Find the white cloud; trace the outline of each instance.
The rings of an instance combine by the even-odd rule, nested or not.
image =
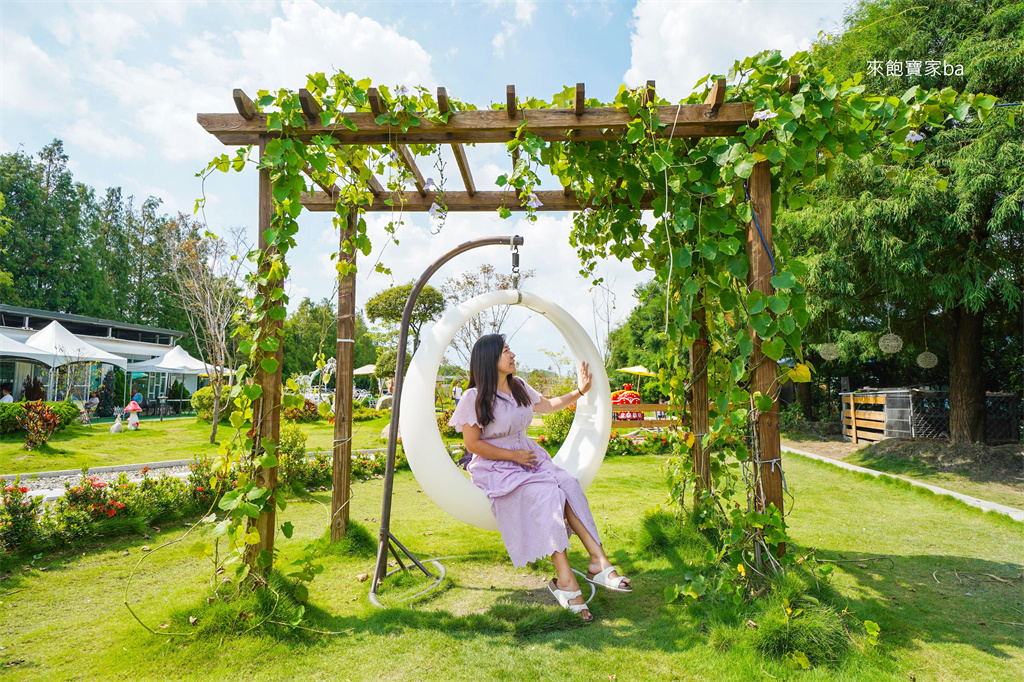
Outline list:
[[[502,20],[502,30],[495,34],[492,40],[492,47],[494,55],[504,57],[506,43],[512,38],[519,28],[532,24],[533,14],[537,6],[535,0],[486,0],[486,4],[498,12],[505,12],[511,3],[514,21]]]
[[[709,73],[726,74],[736,60],[767,49],[780,49],[785,57],[809,46],[820,31],[833,29],[840,24],[846,1],[805,2],[782,0],[760,2],[753,0],[725,0],[685,2],[666,2],[655,0],[639,0],[634,10],[635,27],[631,38],[632,48],[631,66],[624,76],[625,82],[633,88],[655,78],[659,94],[673,100],[687,96],[698,79]]]
[[[0,108],[6,111],[19,110],[37,113],[48,113],[55,110],[63,104],[60,89],[71,81],[72,74],[71,70],[48,55],[26,35],[4,32],[0,36]]]
[[[91,116],[76,121],[69,127],[62,131],[63,138],[68,142],[79,146],[89,153],[102,158],[130,159],[144,157],[146,151],[145,147],[127,136],[109,132],[106,126],[102,126],[102,119]]]

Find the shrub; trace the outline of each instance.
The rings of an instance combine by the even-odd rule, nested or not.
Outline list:
[[[576,405],[574,404],[566,408],[544,416],[543,421],[548,442],[553,446],[558,446],[562,444],[567,436],[576,412]]]
[[[324,451],[316,452],[308,456],[303,445],[302,451],[297,453],[289,454],[279,457],[279,481],[282,486],[290,487],[293,491],[298,492],[304,489],[330,486],[332,480],[333,462],[333,453]]]
[[[791,601],[778,597],[773,599],[771,605],[760,617],[753,633],[753,643],[756,649],[765,654],[781,658],[802,652],[812,665],[835,663],[846,651],[848,644],[846,633],[838,614],[831,607],[819,604],[813,597],[804,597]]]
[[[43,503],[41,496],[28,496],[29,488],[20,485],[20,475],[15,481],[2,489],[0,501],[0,549],[10,552],[32,545],[40,534],[38,519],[39,511]]]
[[[22,414],[17,418],[21,427],[25,432],[25,450],[31,450],[46,443],[61,424],[60,416],[52,410],[42,401],[25,403]]]
[[[27,403],[19,402],[17,403],[0,403],[0,433],[13,433],[23,430],[19,420],[24,414]],[[44,404],[59,417],[58,431],[77,420],[80,414],[78,409],[74,404],[65,402],[52,402]]]
[[[97,415],[101,417],[110,417],[114,415],[116,402],[124,394],[119,392],[118,384],[123,391],[123,376],[119,379],[118,374],[120,370],[110,369],[104,376],[99,392],[99,398],[100,402],[97,411]]]
[[[299,423],[305,423],[318,421],[322,418],[315,403],[309,399],[305,399],[303,408],[290,408],[283,411],[284,418],[291,421]]]
[[[444,438],[459,438],[460,435],[455,428],[456,427],[448,425],[451,418],[454,411],[453,409],[448,409],[437,413],[437,425],[441,435]]]
[[[390,418],[390,410],[378,410],[371,408],[362,406],[354,407],[352,421],[366,421],[381,418]]]
[[[212,422],[212,418],[214,402],[214,392],[212,386],[207,386],[199,389],[191,395],[190,402],[198,418],[208,422]],[[228,392],[226,388],[222,391],[220,407],[220,423],[228,422],[232,410],[229,408],[230,402],[228,398]]]
[[[780,430],[789,432],[801,429],[804,423],[804,419],[801,406],[797,403],[792,403],[783,407],[780,413],[779,424]]]

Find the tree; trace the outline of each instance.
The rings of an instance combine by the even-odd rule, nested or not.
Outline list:
[[[9,230],[11,221],[4,213],[6,205],[6,201],[2,193],[0,196],[0,245],[4,237]],[[0,268],[0,292],[2,292],[13,283],[12,274]],[[4,263],[3,256],[5,252],[0,248],[0,265]]]
[[[634,291],[634,296],[639,302],[626,320],[613,330],[609,336],[609,357],[607,368],[618,384],[629,382],[636,383],[636,376],[614,373],[617,368],[641,365],[656,373],[659,366],[667,366],[667,339],[664,332],[665,318],[665,285],[655,280],[639,284]],[[644,399],[654,401],[664,396],[654,379],[640,383]]]
[[[384,323],[388,328],[388,333],[395,333],[400,325],[407,300],[415,284],[410,283],[384,290],[367,301],[365,308],[366,315],[371,321]],[[446,305],[445,298],[433,287],[426,285],[419,294],[413,309],[409,325],[409,332],[413,340],[412,352],[415,353],[419,346],[421,329],[425,323],[435,320],[444,312]]]
[[[1007,329],[1006,318],[1020,320],[1024,297],[1024,218],[1020,209],[1024,200],[1024,133],[1008,109],[996,110],[985,122],[970,120],[922,127],[924,154],[913,163],[891,169],[876,165],[868,157],[855,162],[837,158],[833,174],[815,188],[815,206],[779,219],[794,228],[794,243],[807,253],[811,267],[808,299],[818,300],[809,332],[822,339],[828,318],[854,330],[898,328],[904,339],[919,347],[923,329],[944,327],[949,369],[951,441],[985,442],[985,388],[985,328]],[[1024,29],[1024,3],[1001,0],[968,4],[949,0],[863,0],[847,16],[845,34],[818,43],[813,58],[841,79],[865,69],[869,61],[905,63],[909,59],[955,65],[911,80],[924,88],[951,88],[950,92],[981,91],[1015,102],[1024,98],[1024,55],[1018,39]],[[908,84],[904,79],[869,75],[867,88],[885,95],[901,95]],[[908,184],[904,170],[926,163],[934,167],[948,186],[947,192],[916,173]]]
[[[458,276],[450,278],[442,284],[441,291],[448,303],[456,305],[485,293],[498,290],[513,289],[515,285],[512,274],[499,273],[491,264],[482,264],[478,270],[465,272]],[[470,355],[473,346],[480,337],[487,334],[500,333],[511,306],[504,305],[492,307],[476,315],[458,330],[450,346],[456,353],[464,367],[469,367]],[[519,284],[534,276],[533,270],[528,270],[519,275]]]
[[[215,443],[221,408],[223,384],[221,369],[234,368],[234,348],[229,339],[229,330],[241,303],[240,283],[245,260],[244,255],[249,250],[242,228],[233,229],[227,240],[220,238],[207,231],[200,231],[203,226],[180,213],[178,220],[169,226],[161,243],[165,245],[172,285],[167,290],[169,295],[174,297],[185,312],[191,332],[205,362],[209,365],[214,396],[210,442]]]
[[[321,352],[327,357],[334,357],[336,344],[334,341],[337,323],[334,304],[331,298],[325,298],[315,304],[307,297],[301,301],[295,312],[284,322],[283,333],[284,350],[282,376],[289,377],[311,374],[317,367],[316,358]]]

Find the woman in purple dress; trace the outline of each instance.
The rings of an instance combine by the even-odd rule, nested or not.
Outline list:
[[[580,365],[581,386],[568,394],[550,399],[544,398],[516,375],[515,356],[507,346],[503,335],[493,334],[480,337],[471,352],[469,386],[448,423],[462,433],[467,451],[473,455],[467,468],[474,483],[487,494],[503,540],[514,566],[519,567],[550,555],[558,576],[549,582],[548,588],[563,607],[579,614],[588,623],[593,621],[568,560],[569,537],[572,532],[579,537],[590,556],[586,580],[616,592],[631,592],[629,579],[618,575],[605,554],[586,498],[575,478],[554,464],[547,452],[525,435],[534,413],[551,413],[571,405],[590,389],[591,377],[586,362]]]

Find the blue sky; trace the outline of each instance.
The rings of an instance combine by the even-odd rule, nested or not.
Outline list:
[[[846,2],[762,0],[585,1],[487,0],[336,2],[288,1],[245,2],[0,2],[0,153],[21,149],[32,155],[55,137],[64,140],[76,179],[101,191],[116,185],[137,197],[160,196],[167,212],[189,211],[206,189],[208,226],[219,234],[236,225],[247,227],[255,241],[256,173],[213,176],[203,188],[194,175],[212,157],[226,150],[195,123],[196,112],[232,112],[231,88],[240,87],[252,96],[258,89],[303,88],[307,72],[339,70],[386,85],[445,86],[451,95],[482,107],[504,99],[505,85],[514,83],[520,96],[549,97],[566,85],[585,82],[588,95],[609,101],[622,83],[634,86],[655,78],[659,93],[674,99],[686,95],[699,77],[710,72],[725,73],[734,60],[770,47],[788,53],[807,47],[819,32],[837,30]],[[607,324],[600,321],[590,285],[576,274],[579,264],[568,244],[569,214],[544,214],[535,225],[484,215],[451,215],[436,236],[426,215],[411,216],[399,233],[399,244],[383,247],[382,218],[369,218],[376,259],[383,258],[399,284],[414,278],[438,255],[473,236],[520,233],[526,236],[521,265],[538,270],[531,288],[570,311],[600,343]],[[294,305],[306,295],[317,300],[332,293],[330,256],[338,241],[327,214],[306,214],[291,262],[295,271],[289,286]],[[539,349],[559,349],[562,340],[546,322],[524,315],[510,315],[510,330],[519,329],[512,343],[524,365],[543,368],[551,364]],[[623,318],[633,306],[632,287],[651,276],[628,265],[610,261],[599,268],[614,293],[613,323]],[[470,161],[478,187],[485,188],[511,163],[495,149],[470,149]],[[458,259],[435,276],[435,284],[486,261],[506,269],[507,253],[481,250]],[[391,280],[364,267],[357,278],[357,304],[390,285]],[[447,156],[450,187],[461,189],[456,165]]]

